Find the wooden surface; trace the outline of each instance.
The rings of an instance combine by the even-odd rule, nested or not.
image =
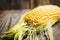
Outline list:
[[[12,10],[2,11],[2,13],[0,15],[0,36],[1,34],[1,33],[6,31],[11,27],[19,20],[22,15],[28,11],[30,10],[28,9],[26,10]]]

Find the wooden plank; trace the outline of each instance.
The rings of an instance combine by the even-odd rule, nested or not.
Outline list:
[[[34,8],[34,0],[29,0],[29,8],[32,9]]]

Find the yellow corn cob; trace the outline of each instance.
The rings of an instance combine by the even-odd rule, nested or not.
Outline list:
[[[32,22],[34,26],[38,26],[38,25],[42,26],[46,25],[49,21],[52,21],[60,18],[60,8],[57,6],[52,5],[48,5],[46,6],[40,6],[27,13],[25,16],[25,20],[30,22],[31,21]]]
[[[51,26],[56,22],[56,20],[59,20],[60,19],[60,8],[58,6],[54,6],[55,5],[39,6],[38,8],[36,8],[26,14],[25,17],[24,17],[25,21],[27,21],[28,23],[32,22],[33,26],[36,27],[40,26],[40,27],[45,27],[46,28],[47,27],[47,31],[49,36],[49,39],[48,40],[54,40],[54,38],[53,38],[53,31]],[[43,38],[43,37],[42,37]],[[44,39],[43,40],[44,40]]]

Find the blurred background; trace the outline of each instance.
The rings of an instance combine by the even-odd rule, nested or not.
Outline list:
[[[40,5],[46,5],[51,4],[55,5],[60,6],[60,0],[0,0],[0,36],[1,34],[1,33],[6,31],[11,27],[20,19],[21,15],[22,15],[27,12],[36,7]]]
[[[41,5],[52,4],[60,6],[60,0],[0,0],[0,10],[10,10],[14,9],[15,10],[28,9],[34,9],[32,8],[39,6],[37,5]]]

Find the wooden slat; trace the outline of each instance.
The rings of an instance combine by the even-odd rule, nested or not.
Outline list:
[[[30,9],[33,9],[34,7],[34,0],[29,0],[29,5]]]

